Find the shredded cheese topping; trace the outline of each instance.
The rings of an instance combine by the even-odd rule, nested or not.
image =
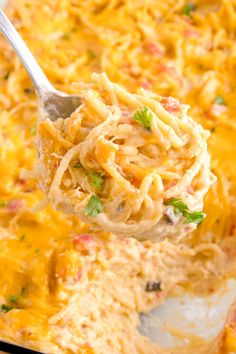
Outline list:
[[[57,0],[12,0],[7,9],[8,14],[38,60],[52,83],[60,90],[73,93],[79,92],[75,81],[89,82],[93,72],[106,72],[110,80],[117,83],[130,92],[135,92],[140,86],[164,97],[172,96],[191,106],[189,115],[211,133],[208,140],[209,152],[212,157],[212,171],[218,178],[204,198],[204,212],[207,216],[195,231],[182,239],[155,243],[138,241],[133,238],[124,239],[102,231],[94,231],[77,217],[54,210],[49,203],[44,209],[37,207],[46,203],[32,172],[37,159],[35,140],[37,101],[27,74],[4,38],[0,36],[0,238],[0,337],[51,354],[137,353],[142,354],[173,353],[210,354],[219,351],[219,338],[211,343],[196,342],[192,337],[188,339],[189,343],[179,348],[163,348],[157,343],[153,343],[138,331],[140,325],[139,312],[145,313],[164,302],[167,297],[188,292],[201,295],[214,293],[226,278],[236,276],[236,156],[235,152],[236,128],[235,82],[236,22],[236,0],[198,0],[191,2],[194,6],[183,0],[144,1],[124,0]],[[222,338],[228,351],[235,352],[235,331],[230,321]],[[185,213],[189,211],[184,205],[175,200],[173,204]],[[89,184],[100,185],[102,180],[89,176]],[[135,126],[143,128],[137,120]]]

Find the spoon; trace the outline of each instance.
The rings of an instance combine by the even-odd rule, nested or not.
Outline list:
[[[20,59],[33,83],[37,95],[39,100],[39,107],[44,112],[43,116],[45,116],[51,120],[54,121],[59,118],[66,118],[70,116],[81,103],[81,98],[76,95],[70,95],[55,89],[49,81],[41,68],[25,43],[8,18],[0,8],[0,30],[6,38]]]

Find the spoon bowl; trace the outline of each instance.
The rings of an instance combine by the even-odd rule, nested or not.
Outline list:
[[[44,113],[39,116],[40,120],[48,118],[53,122],[59,118],[66,118],[70,116],[76,109],[81,103],[81,98],[76,95],[70,95],[63,92],[57,90],[51,91],[47,91],[41,90],[39,94],[40,109]]]

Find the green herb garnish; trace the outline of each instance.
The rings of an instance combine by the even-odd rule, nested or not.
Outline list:
[[[222,105],[226,105],[224,98],[221,96],[217,96],[214,100],[214,104]]]
[[[9,295],[8,299],[10,302],[15,304],[16,305],[17,305],[19,297],[18,299],[18,296],[13,295]]]
[[[9,305],[3,304],[1,306],[1,311],[5,313],[6,313],[13,309],[13,307]]]
[[[199,211],[195,212],[196,211],[191,211],[185,203],[179,198],[173,198],[171,199],[164,204],[169,205],[170,205],[174,207],[174,211],[178,213],[180,213],[186,218],[184,224],[193,223],[199,224],[205,218],[205,214],[203,212]]]
[[[3,200],[1,200],[0,203],[0,207],[4,207],[7,206],[7,201]]]
[[[211,133],[214,133],[216,130],[215,126],[214,128],[213,126],[210,130]]]
[[[24,240],[26,236],[23,234],[19,237],[19,241],[23,241]]]
[[[186,219],[184,223],[185,224],[191,223],[195,223],[197,224],[201,223],[204,218],[205,218],[205,214],[202,212],[201,211],[197,212],[193,212],[187,211],[189,212],[184,215],[186,218]]]
[[[196,7],[193,3],[189,3],[185,5],[182,10],[182,13],[187,16],[190,17],[192,16],[192,12],[196,9]]]
[[[99,197],[93,195],[88,202],[88,203],[85,209],[84,210],[85,215],[95,217],[99,214],[103,212],[103,204]]]
[[[81,168],[82,166],[80,162],[76,162],[73,166],[73,168]]]
[[[138,109],[134,115],[133,118],[139,123],[146,129],[150,130],[152,127],[153,115],[151,110],[147,107],[143,107],[143,108]]]
[[[90,173],[88,173],[88,176],[91,180],[91,185],[97,189],[101,191],[103,187],[104,183],[104,173],[101,174],[94,172]]]

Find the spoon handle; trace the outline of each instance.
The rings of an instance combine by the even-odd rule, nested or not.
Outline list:
[[[0,8],[0,30],[6,38],[13,48],[24,66],[30,77],[34,85],[36,91],[39,96],[41,90],[48,91],[54,91],[53,87],[48,80],[46,76],[33,56],[31,52],[13,25],[3,11]]]

